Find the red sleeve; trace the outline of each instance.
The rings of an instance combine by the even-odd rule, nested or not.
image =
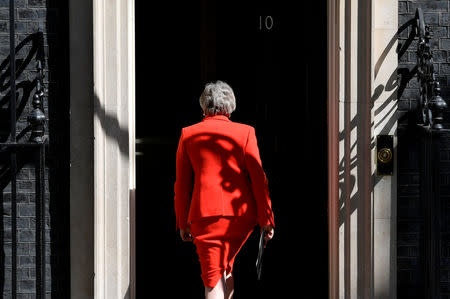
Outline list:
[[[176,156],[176,179],[174,189],[175,194],[174,199],[176,222],[176,229],[185,228],[188,224],[188,216],[190,205],[192,189],[193,189],[193,170],[191,165],[190,160],[187,154],[185,146],[185,141],[183,133],[184,128],[181,133]]]
[[[271,205],[271,201],[269,196],[268,181],[265,173],[262,167],[262,163],[261,161],[255,133],[255,129],[251,126],[249,133],[247,143],[245,149],[245,164],[249,174],[253,194],[256,201],[257,209],[258,224],[262,227],[270,224],[274,227],[274,217]]]

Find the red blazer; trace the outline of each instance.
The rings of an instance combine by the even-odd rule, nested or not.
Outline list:
[[[244,124],[233,122],[225,115],[217,115],[213,116],[206,116],[201,122],[182,129],[176,156],[176,167],[175,198],[176,228],[183,228],[188,226],[191,221],[210,216],[253,216],[261,227],[268,224],[274,225],[274,218],[269,195],[267,179],[262,167],[254,128]]]

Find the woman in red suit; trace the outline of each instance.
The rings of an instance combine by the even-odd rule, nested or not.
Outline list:
[[[262,167],[254,127],[230,121],[229,117],[236,107],[234,93],[229,85],[220,81],[207,84],[200,98],[200,103],[205,116],[201,122],[182,129],[176,157],[175,208],[177,229],[180,229],[180,234],[183,241],[193,241],[196,246],[202,272],[201,276],[205,286],[205,298],[232,298],[234,286],[232,272],[235,257],[257,224],[266,232],[265,241],[271,240],[274,233],[274,218],[269,196],[267,179]]]

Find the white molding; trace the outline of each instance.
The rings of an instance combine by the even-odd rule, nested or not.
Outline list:
[[[126,0],[111,1],[105,0],[94,0],[93,10],[94,54],[94,95],[95,99],[94,112],[94,207],[95,273],[94,286],[96,299],[119,299],[130,298],[130,243],[129,190],[135,188],[135,182],[134,141],[135,137],[134,100],[134,4]]]
[[[385,86],[397,68],[397,56],[395,50],[396,43],[391,41],[396,38],[397,24],[396,18],[385,12],[398,10],[398,0],[363,1],[351,0],[340,0],[340,35],[341,39],[340,72],[339,130],[342,137],[339,145],[340,177],[341,189],[340,197],[342,201],[339,232],[339,298],[355,297],[374,298],[396,298],[396,180],[397,172],[395,167],[393,176],[377,177],[376,172],[376,148],[371,148],[368,156],[366,152],[367,148],[364,140],[370,139],[374,143],[378,134],[396,134],[396,102],[391,97],[394,91],[385,90],[378,96],[370,112],[370,126],[367,126],[366,108],[368,100],[372,99],[376,88]],[[350,63],[349,75],[342,68],[348,66],[345,53],[351,53],[347,57]],[[362,68],[358,63],[365,62],[365,57],[370,57],[370,64]],[[375,178],[367,190],[367,179]],[[371,98],[367,99],[366,92],[369,86]],[[342,22],[350,22],[349,31],[347,29]],[[349,16],[345,16],[345,8],[349,8]],[[363,23],[370,18],[371,24]],[[396,138],[394,138],[394,153],[396,146]],[[373,76],[377,66],[377,77]],[[368,36],[361,35],[362,30]],[[350,90],[345,92],[346,85]],[[357,75],[358,70],[364,72]],[[371,173],[366,172],[368,166]],[[368,14],[363,16],[358,13]]]

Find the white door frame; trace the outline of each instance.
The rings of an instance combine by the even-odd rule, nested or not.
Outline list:
[[[119,299],[134,298],[135,291],[132,270],[134,257],[130,217],[130,202],[135,190],[135,60],[134,1],[122,0],[91,0],[85,1],[69,0],[70,30],[71,146],[71,193],[70,205],[71,217],[71,298]]]

